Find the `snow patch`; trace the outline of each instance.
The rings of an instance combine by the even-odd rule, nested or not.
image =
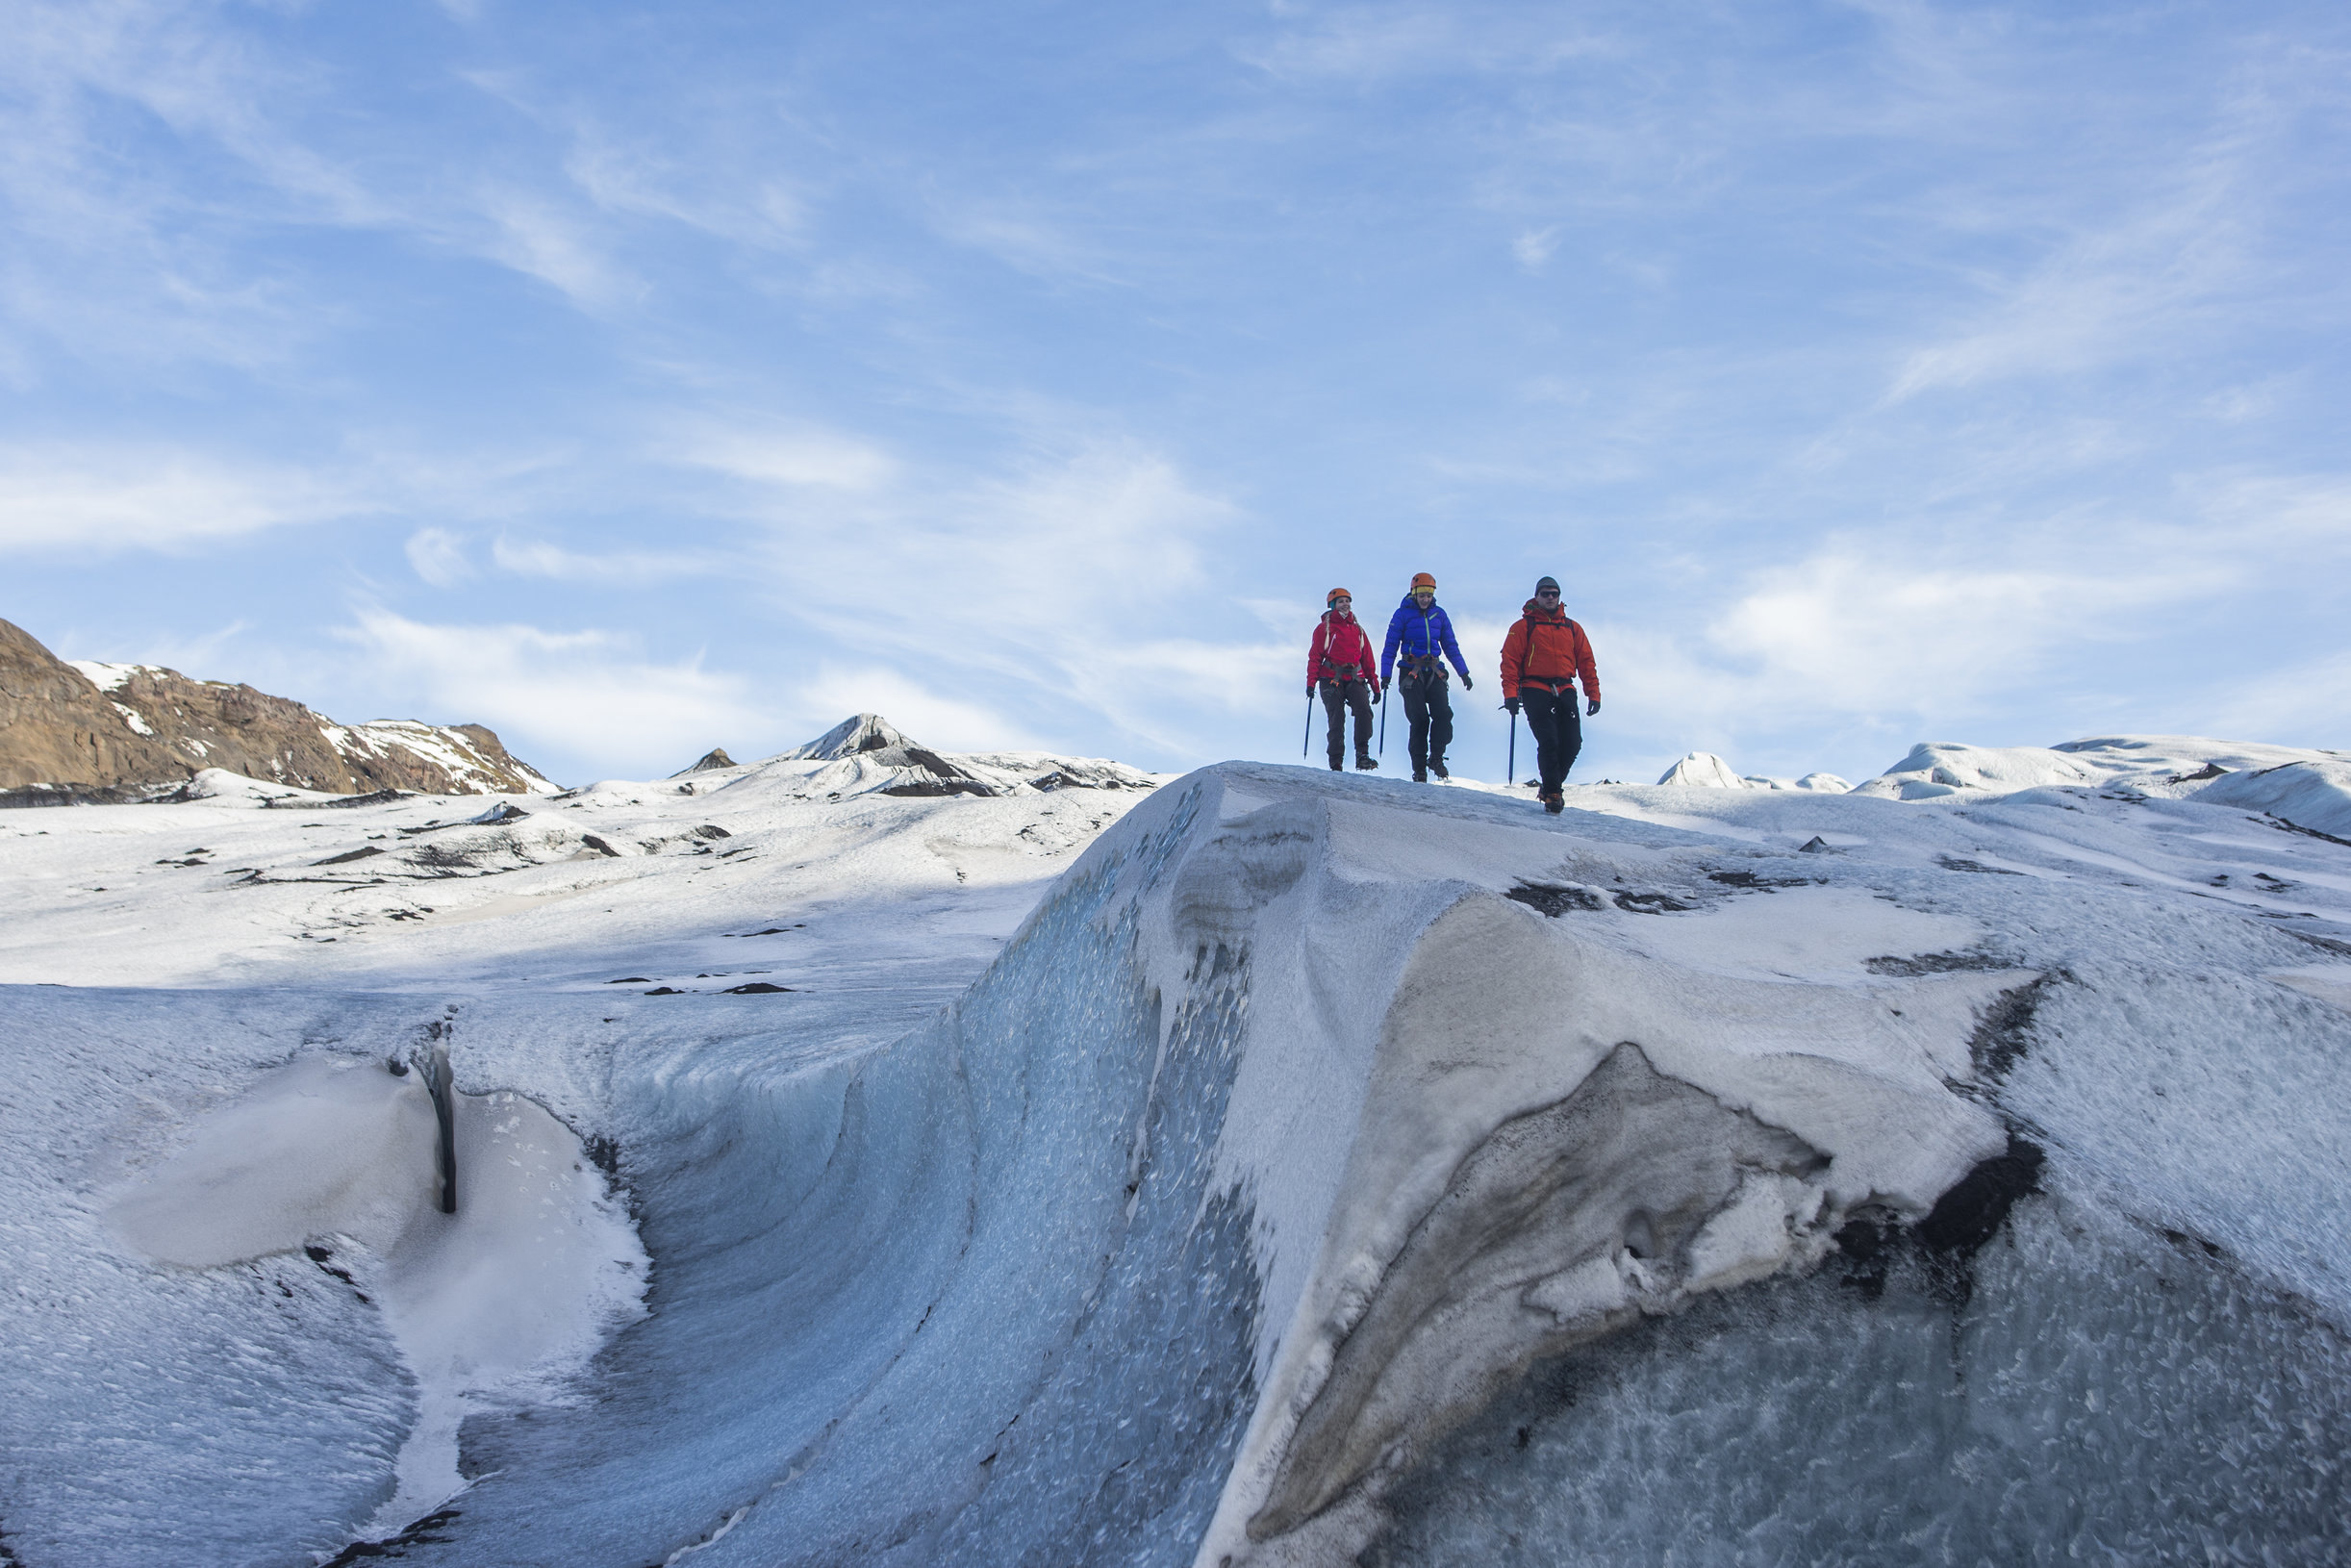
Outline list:
[[[510,1093],[454,1096],[458,1212],[440,1212],[435,1161],[437,1114],[417,1072],[396,1077],[374,1061],[313,1056],[263,1075],[242,1098],[201,1118],[179,1150],[113,1200],[105,1219],[124,1243],[163,1264],[214,1269],[309,1245],[314,1259],[339,1258],[356,1286],[373,1297],[419,1387],[419,1414],[397,1460],[397,1488],[361,1538],[393,1533],[465,1487],[457,1468],[459,1426],[469,1412],[502,1402],[556,1400],[612,1331],[640,1313],[648,1262],[634,1230],[569,1131],[535,1102]]]
[[[164,668],[134,664],[108,663],[76,660],[63,662],[83,674],[102,692],[117,691],[133,679],[140,676],[159,677],[172,673]]]

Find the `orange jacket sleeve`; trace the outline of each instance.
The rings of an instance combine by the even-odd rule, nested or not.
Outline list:
[[[1572,630],[1575,656],[1585,695],[1591,701],[1598,702],[1601,696],[1593,652],[1588,638],[1580,624],[1571,619],[1569,624]]]
[[[1505,638],[1501,656],[1500,677],[1502,690],[1505,702],[1518,695],[1519,675],[1526,657],[1529,629],[1529,621],[1523,616],[1514,621]]]

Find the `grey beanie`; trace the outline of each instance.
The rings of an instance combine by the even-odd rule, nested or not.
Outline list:
[[[1540,578],[1535,586],[1535,592],[1538,594],[1545,590],[1559,591],[1560,586],[1556,580],[1547,575]]]

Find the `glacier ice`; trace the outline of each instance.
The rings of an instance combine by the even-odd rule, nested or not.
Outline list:
[[[395,895],[289,879],[241,891],[262,911],[334,908],[354,946],[266,969],[225,948],[209,989],[0,987],[9,1044],[0,1540],[24,1563],[314,1562],[430,1509],[402,1560],[462,1564],[2303,1561],[2338,1557],[2351,1420],[2351,1013],[2326,999],[2351,916],[2351,853],[2256,803],[2109,777],[1947,785],[1949,796],[1650,787],[1583,790],[1548,820],[1526,801],[1228,763],[1138,798],[1067,870],[1042,855],[1061,796],[811,798],[803,781],[855,752],[530,805],[644,852],[579,863],[522,854],[482,872],[572,913],[498,912],[456,927],[363,926],[353,900]],[[452,1496],[401,1489],[435,1388],[458,1385],[395,1298],[413,1207],[379,1201],[421,1176],[415,1092],[382,1070],[430,1021],[451,1017],[458,1083],[591,1251],[553,1253],[518,1230],[430,1279],[445,1348],[518,1288],[517,1259],[574,1326],[536,1377],[476,1378],[458,1432]],[[789,995],[730,997],[746,944],[801,953]],[[463,939],[479,952],[461,992],[421,960]],[[700,854],[705,822],[775,869]],[[256,813],[234,797],[100,813]],[[382,807],[388,844],[432,803]]]

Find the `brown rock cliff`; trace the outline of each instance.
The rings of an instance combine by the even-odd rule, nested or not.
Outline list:
[[[59,659],[21,628],[0,620],[0,789],[40,784],[102,787],[177,781],[210,767],[310,790],[354,795],[388,788],[444,794],[547,791],[549,782],[506,751],[494,733],[479,725],[436,726],[401,720],[341,726],[297,702],[240,685],[196,680],[159,666],[101,666],[94,676]]]

